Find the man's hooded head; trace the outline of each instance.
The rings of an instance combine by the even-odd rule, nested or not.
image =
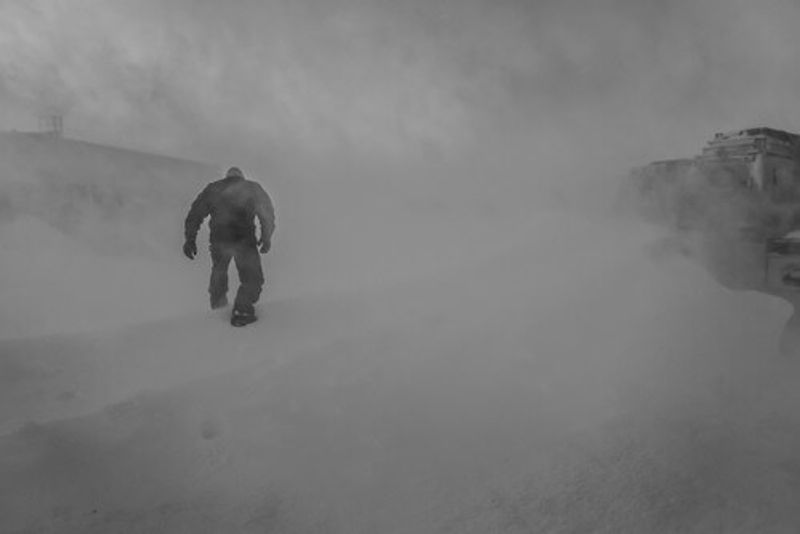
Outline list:
[[[244,174],[240,168],[233,166],[235,167],[230,167],[227,171],[225,177],[228,178],[244,178]]]

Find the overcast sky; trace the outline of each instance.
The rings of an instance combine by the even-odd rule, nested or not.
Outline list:
[[[218,157],[233,142],[253,147],[268,143],[312,150],[349,150],[374,154],[457,153],[489,139],[509,139],[522,145],[556,139],[559,145],[581,144],[585,150],[656,158],[695,148],[715,131],[761,124],[800,131],[800,5],[792,0],[677,0],[529,0],[235,0],[0,0],[0,117],[9,128],[36,128],[36,116],[49,110],[64,114],[66,129],[79,137],[192,156]]]

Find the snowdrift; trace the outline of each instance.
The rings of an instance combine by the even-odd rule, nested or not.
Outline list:
[[[21,218],[34,218],[87,245],[99,253],[130,256],[157,255],[181,236],[180,224],[183,208],[187,202],[187,192],[200,187],[220,171],[212,165],[159,155],[151,154],[42,134],[3,132],[0,136],[0,226]]]
[[[445,269],[365,289],[262,303],[263,321],[246,330],[230,330],[220,315],[208,311],[113,331],[1,342],[3,399],[5,435],[0,439],[0,515],[8,532],[565,532],[782,531],[798,523],[795,419],[788,367],[774,363],[775,326],[786,311],[779,301],[718,288],[700,268],[680,260],[656,262],[645,253],[651,229],[552,214],[546,218],[554,233],[520,228],[506,248]]]

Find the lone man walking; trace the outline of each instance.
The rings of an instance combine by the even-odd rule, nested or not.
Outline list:
[[[264,282],[264,278],[259,253],[266,254],[271,249],[271,240],[275,227],[275,216],[272,200],[259,183],[246,179],[239,167],[231,167],[223,178],[207,185],[193,202],[185,220],[185,241],[182,252],[191,260],[197,255],[196,237],[203,220],[210,215],[210,251],[212,266],[209,287],[210,304],[212,309],[222,308],[228,304],[228,271],[231,260],[235,262],[240,283],[236,296],[230,322],[235,326],[243,326],[256,321],[254,305],[259,299]],[[259,218],[260,230],[260,239],[256,239],[254,217]]]

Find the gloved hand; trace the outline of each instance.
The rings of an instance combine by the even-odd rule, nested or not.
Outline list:
[[[271,240],[267,239],[266,241],[262,239],[259,243],[260,245],[260,249],[259,249],[261,254],[265,254],[268,253],[271,248]]]
[[[183,246],[183,252],[186,257],[192,261],[197,253],[197,247],[195,242],[187,240]]]

